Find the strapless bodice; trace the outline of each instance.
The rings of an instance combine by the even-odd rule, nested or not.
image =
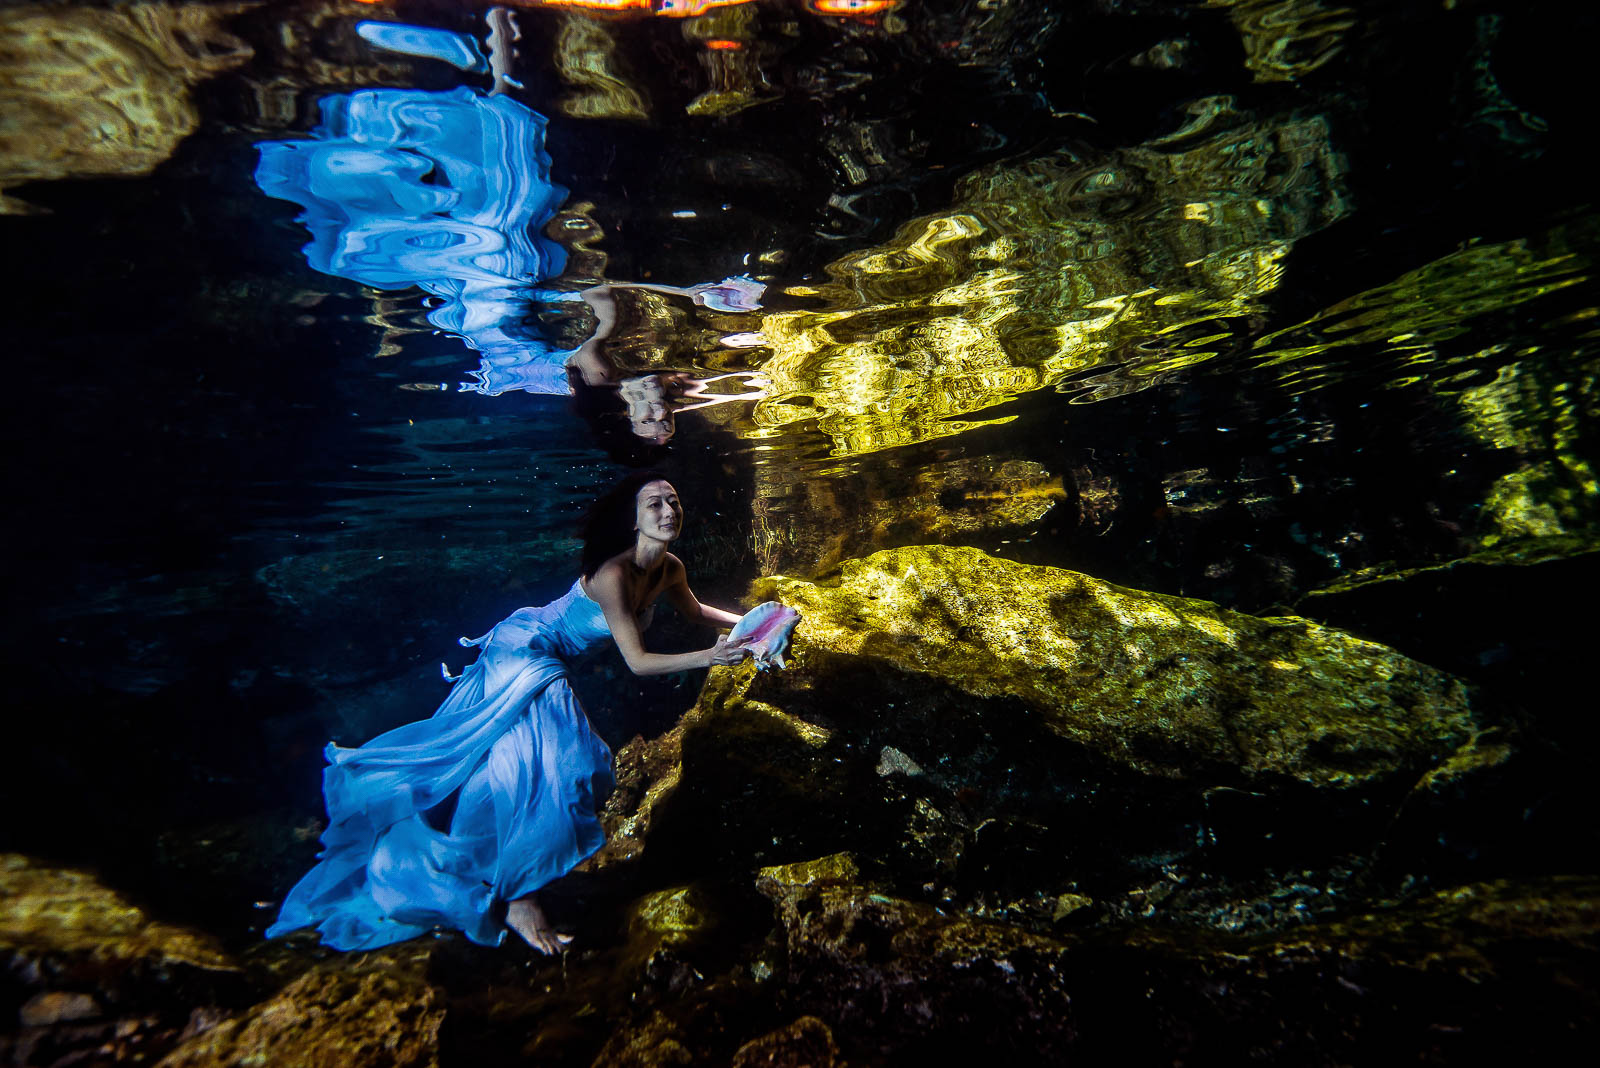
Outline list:
[[[486,670],[495,675],[506,669],[518,669],[530,657],[551,656],[567,662],[588,652],[612,637],[602,608],[584,592],[579,579],[563,596],[547,605],[518,609],[481,638],[461,640],[463,645],[481,647],[480,659]],[[638,620],[641,631],[648,627],[654,612],[652,606],[641,611]]]

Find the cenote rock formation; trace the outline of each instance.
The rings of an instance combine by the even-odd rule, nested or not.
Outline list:
[[[803,613],[789,670],[716,669],[682,723],[655,739],[636,738],[617,753],[619,787],[604,811],[609,841],[556,895],[582,941],[558,964],[445,936],[360,955],[319,952],[301,936],[230,955],[203,936],[153,922],[84,876],[8,861],[9,990],[29,1024],[16,1049],[86,1049],[105,1038],[170,1051],[162,1064],[540,1062],[612,1064],[822,1064],[1005,1053],[1027,1064],[1109,1056],[1282,1059],[1339,1064],[1378,1040],[1405,1056],[1444,1057],[1523,1048],[1522,1027],[1482,1033],[1480,1020],[1516,1013],[1545,1024],[1592,1021],[1599,917],[1593,878],[1555,875],[1435,885],[1428,856],[1393,857],[1388,842],[1456,810],[1426,800],[1512,758],[1514,724],[1459,680],[1372,642],[1295,617],[1263,618],[960,549],[917,546],[848,562],[831,582],[767,578],[750,595],[774,595]],[[1286,997],[1307,1008],[1293,1031],[1273,1024]]]
[[[1600,861],[1588,601],[1600,579],[1600,220],[1592,187],[1592,51],[1600,13],[1556,2],[1257,0],[516,0],[36,0],[0,11],[0,223],[11,253],[7,497],[8,770],[0,789],[0,1063],[32,1068],[719,1066],[1559,1064],[1600,1038]],[[476,652],[457,642],[572,589],[586,508],[623,475],[650,468],[675,485],[685,513],[667,538],[702,602],[732,611],[776,600],[800,613],[786,660],[639,677],[607,642],[565,672],[615,771],[600,849],[538,894],[567,951],[547,958],[513,935],[490,947],[445,928],[373,951],[336,952],[305,930],[265,939],[325,832],[324,745],[352,746],[429,715]],[[643,641],[652,653],[705,651],[712,630],[662,604]],[[262,191],[261,161],[291,151],[308,161],[289,201]],[[405,103],[344,123],[356,99]],[[490,355],[507,388],[475,391]]]

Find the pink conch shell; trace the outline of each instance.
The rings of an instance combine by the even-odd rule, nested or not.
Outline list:
[[[800,617],[798,612],[775,601],[768,601],[747,612],[728,635],[731,642],[745,641],[745,646],[750,652],[760,671],[775,663],[779,668],[786,667],[784,657],[790,636]]]
[[[690,289],[696,302],[720,312],[735,312],[758,310],[761,306],[759,302],[767,286],[747,275],[725,278],[721,283],[696,285]]]

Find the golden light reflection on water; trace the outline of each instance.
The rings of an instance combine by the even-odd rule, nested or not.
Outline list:
[[[547,8],[572,11],[601,16],[630,16],[687,19],[697,18],[716,9],[749,5],[754,0],[511,0],[511,6],[529,8]],[[841,18],[867,18],[892,10],[900,5],[901,0],[807,0],[806,7],[816,15]],[[382,5],[387,0],[356,0],[361,4]]]
[[[251,4],[145,4],[116,8],[12,7],[0,13],[0,68],[5,70],[0,96],[0,214],[27,212],[30,207],[4,195],[3,188],[29,181],[70,177],[148,174],[199,126],[199,114],[189,94],[193,86],[218,73],[243,64],[253,54],[249,45],[223,28],[224,20],[249,8]]]
[[[646,97],[624,66],[610,31],[603,22],[564,13],[560,18],[553,57],[556,68],[566,83],[575,89],[557,101],[557,107],[562,113],[575,118],[598,119],[645,119],[651,110]]]
[[[1473,364],[1494,353],[1484,350],[1454,356],[1441,346],[1471,332],[1478,317],[1504,311],[1589,281],[1596,225],[1588,219],[1528,239],[1470,245],[1405,273],[1389,282],[1338,301],[1307,319],[1256,340],[1256,359],[1265,367],[1281,367],[1282,384],[1292,391],[1305,391],[1335,378],[1351,347],[1375,348],[1391,366],[1387,384],[1392,388],[1413,384],[1456,363]],[[1447,379],[1437,383],[1448,389]]]
[[[1204,102],[1180,134],[1092,161],[1064,154],[982,170],[959,184],[951,210],[907,222],[890,242],[831,263],[828,284],[793,292],[821,298],[823,308],[769,314],[761,324],[771,352],[762,367],[774,386],[755,410],[756,436],[776,434],[814,420],[841,457],[940,438],[1003,420],[984,412],[1023,393],[1054,385],[1071,374],[1115,360],[1134,361],[1147,377],[1205,360],[1233,331],[1224,320],[1259,310],[1259,298],[1280,284],[1283,259],[1293,241],[1342,217],[1350,209],[1343,187],[1344,165],[1321,118],[1296,116],[1252,121],[1224,97]]]
[[[1317,0],[1204,0],[1203,7],[1225,9],[1238,31],[1245,51],[1245,64],[1258,82],[1294,81],[1322,67],[1343,50],[1346,34],[1357,25],[1356,15],[1350,8],[1321,3]]]
[[[1056,506],[1069,498],[1062,478],[1034,461],[983,457],[946,460],[892,471],[876,464],[819,479],[817,472],[792,465],[763,464],[758,467],[752,531],[753,546],[763,573],[787,572],[809,575],[826,571],[854,553],[920,540],[954,542],[980,535],[1024,538]]]

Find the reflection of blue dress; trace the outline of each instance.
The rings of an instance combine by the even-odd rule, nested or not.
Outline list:
[[[387,291],[417,286],[439,301],[426,315],[430,324],[464,339],[483,359],[478,383],[463,388],[493,394],[513,389],[562,395],[569,393],[565,364],[570,352],[555,350],[525,320],[539,280],[561,273],[566,251],[539,232],[562,205],[567,191],[553,182],[544,143],[545,117],[506,96],[484,96],[464,87],[447,92],[379,88],[321,98],[322,123],[304,140],[261,142],[256,181],[265,194],[298,204],[313,240],[302,250],[310,267]],[[371,32],[388,37],[416,27],[381,26]]]
[[[594,733],[567,682],[565,663],[610,636],[602,611],[576,584],[565,596],[544,607],[519,609],[475,642],[482,650],[433,717],[394,729],[355,749],[328,745],[324,790],[329,819],[319,863],[291,890],[268,937],[315,925],[326,944],[343,950],[372,948],[417,936],[436,926],[456,927],[477,943],[498,944],[504,934],[501,904],[529,893],[565,874],[604,843],[596,809],[612,789],[611,752]],[[435,808],[456,794],[456,805],[447,819]]]

